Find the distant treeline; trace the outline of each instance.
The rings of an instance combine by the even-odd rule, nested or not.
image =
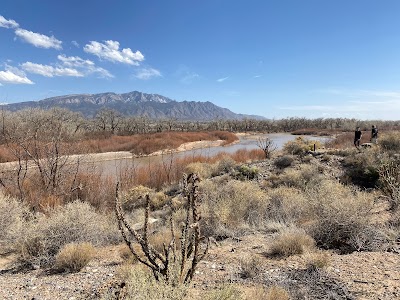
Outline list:
[[[57,138],[61,140],[102,138],[114,135],[125,135],[144,134],[169,131],[191,132],[196,131],[265,132],[287,132],[301,134],[328,134],[340,131],[353,131],[357,125],[363,130],[369,130],[373,124],[382,129],[394,130],[400,128],[400,121],[368,120],[370,121],[344,118],[323,118],[309,119],[302,117],[294,117],[279,119],[255,120],[256,119],[233,120],[218,119],[206,122],[196,121],[183,121],[175,119],[168,119],[152,120],[145,116],[139,117],[127,117],[111,109],[104,109],[99,111],[94,118],[86,119],[79,113],[59,108],[53,108],[48,110],[34,109],[22,110],[14,112],[1,111],[0,125],[1,133],[1,142],[3,143],[13,135],[24,135],[28,132],[41,135],[45,140],[50,137],[54,138],[54,134],[57,134]]]

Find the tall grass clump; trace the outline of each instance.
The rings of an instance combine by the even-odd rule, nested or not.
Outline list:
[[[93,246],[89,243],[71,243],[63,246],[57,254],[55,260],[54,269],[58,271],[71,272],[78,272],[87,265],[94,256],[95,250]]]
[[[258,226],[262,224],[265,218],[265,214],[268,204],[268,200],[265,193],[255,182],[231,180],[222,185],[215,181],[208,180],[200,183],[200,190],[203,196],[204,209],[203,220],[206,232],[211,235],[230,235],[234,231],[247,228],[250,226]]]
[[[297,228],[288,228],[276,236],[272,242],[270,246],[269,253],[271,256],[286,257],[293,255],[303,254],[305,252],[314,248],[315,242],[313,238],[307,234],[304,230]]]
[[[24,224],[24,229],[16,241],[15,250],[18,255],[18,259],[19,263],[28,267],[31,266],[47,267],[53,265],[56,255],[63,246],[69,243],[74,243],[88,242],[95,246],[103,245],[119,241],[117,229],[110,217],[98,213],[89,204],[76,201],[54,210],[47,216],[39,213],[35,217]]]

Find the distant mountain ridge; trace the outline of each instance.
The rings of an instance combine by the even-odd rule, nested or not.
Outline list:
[[[101,109],[106,108],[113,109],[126,116],[146,116],[152,119],[174,118],[180,120],[186,120],[203,121],[219,119],[230,119],[239,120],[247,118],[258,119],[264,119],[262,116],[237,114],[226,108],[220,107],[208,101],[206,102],[185,101],[179,102],[158,94],[148,94],[136,91],[119,94],[110,92],[97,94],[77,94],[53,97],[37,101],[32,101],[9,104],[2,106],[8,110],[15,111],[28,108],[37,108],[48,109],[54,107],[59,107],[66,108],[72,111],[80,112],[87,117],[93,117]]]

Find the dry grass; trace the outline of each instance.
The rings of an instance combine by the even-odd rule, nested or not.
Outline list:
[[[265,300],[289,300],[291,299],[289,294],[283,287],[277,286],[272,286],[267,290]]]
[[[288,257],[294,255],[302,254],[306,251],[314,248],[315,242],[312,237],[307,234],[302,230],[295,228],[289,228],[281,233],[275,238],[270,247],[268,254],[272,256],[283,257]]]
[[[243,294],[240,289],[236,286],[232,284],[225,284],[218,287],[214,290],[207,293],[205,297],[205,300],[242,300],[243,298]]]
[[[173,285],[167,283],[161,279],[157,282],[149,270],[145,269],[140,265],[136,265],[132,267],[124,267],[120,272],[126,285],[125,291],[127,296],[123,299],[132,300],[146,300],[150,299],[171,300],[181,300],[185,299],[188,291],[188,286],[181,284]],[[102,299],[116,299],[109,295],[104,295]]]
[[[0,194],[0,255],[2,251],[7,251],[13,248],[15,241],[23,230],[25,225],[25,218],[29,217],[28,207],[17,200],[13,198]]]
[[[55,258],[55,262],[54,267],[57,271],[72,272],[78,272],[84,267],[88,264],[95,254],[95,250],[93,246],[89,243],[71,243],[63,246],[58,253]]]

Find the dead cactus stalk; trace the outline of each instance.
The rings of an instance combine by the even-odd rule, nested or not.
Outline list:
[[[199,262],[204,258],[208,251],[209,244],[209,240],[201,235],[199,222],[201,217],[198,211],[199,201],[198,185],[199,179],[197,174],[183,175],[183,195],[187,201],[185,222],[182,227],[181,238],[181,254],[176,253],[175,240],[175,231],[171,214],[170,221],[170,230],[172,237],[168,245],[164,245],[163,253],[159,252],[150,244],[148,239],[149,229],[150,197],[146,194],[146,205],[144,215],[144,224],[142,233],[132,228],[125,218],[119,199],[119,183],[116,187],[115,210],[119,229],[125,242],[128,246],[134,257],[141,263],[150,268],[156,280],[164,279],[167,282],[172,282],[172,277],[176,278],[176,276],[170,276],[173,271],[173,265],[178,265],[179,273],[177,277],[180,283],[187,283],[191,281],[195,273],[196,268]],[[139,255],[133,246],[136,242],[139,244],[144,255]],[[205,249],[201,249],[201,242],[206,239],[206,245]]]

